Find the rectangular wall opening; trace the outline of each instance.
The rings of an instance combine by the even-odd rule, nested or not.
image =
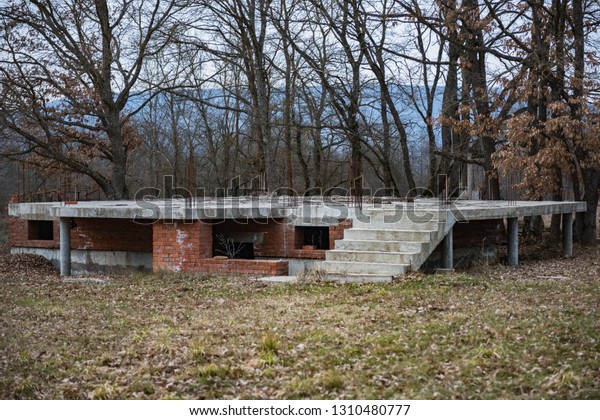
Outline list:
[[[47,240],[51,241],[54,240],[54,228],[52,220],[28,220],[28,228],[27,232],[28,236],[28,240]]]
[[[295,229],[295,242],[296,248],[302,249],[305,246],[314,246],[314,249],[323,250],[330,250],[329,233],[329,226],[297,226]]]
[[[224,256],[233,259],[255,259],[254,250],[254,243],[245,241],[239,235],[223,233],[217,233],[213,231],[213,256]]]

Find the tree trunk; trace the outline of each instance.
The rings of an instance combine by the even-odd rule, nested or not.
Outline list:
[[[125,180],[126,178],[126,169],[127,153],[123,142],[121,126],[120,112],[115,103],[115,96],[111,86],[112,80],[112,66],[113,62],[112,47],[112,30],[110,26],[110,20],[107,2],[105,0],[95,2],[102,38],[102,63],[100,71],[100,77],[98,83],[100,92],[100,96],[104,105],[105,113],[107,137],[111,146],[112,162],[112,167],[111,192],[108,198],[115,199],[123,199],[127,197]]]
[[[472,94],[478,119],[478,124],[488,124],[491,116],[486,70],[486,56],[484,48],[483,36],[483,32],[479,24],[480,15],[478,3],[473,0],[464,0],[463,5],[470,13],[472,10],[470,26],[465,27],[466,44],[469,48],[465,52],[466,62],[463,62],[463,66],[469,66],[470,83],[472,88]],[[496,152],[495,138],[485,133],[485,129],[484,132],[479,134],[483,158],[483,165],[486,170],[486,185],[484,185],[484,198],[494,200],[500,200],[500,186],[497,172],[494,168],[492,162],[492,155]]]
[[[438,173],[438,180],[434,180],[437,189],[433,191],[435,195],[440,195],[446,186],[452,184],[452,160],[448,157],[455,153],[454,146],[457,142],[458,136],[454,129],[454,124],[460,120],[458,94],[458,62],[460,58],[460,50],[458,36],[455,28],[454,30],[455,20],[447,23],[449,28],[448,61],[449,61],[442,101],[442,122],[441,126],[442,156]],[[453,16],[455,4],[452,0],[448,5]]]

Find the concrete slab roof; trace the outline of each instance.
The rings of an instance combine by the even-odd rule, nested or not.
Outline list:
[[[382,199],[377,202],[363,202],[361,206],[346,197],[315,197],[295,199],[291,197],[252,197],[200,198],[190,200],[177,199],[169,200],[107,201],[89,201],[70,204],[59,202],[31,203],[17,203],[9,205],[9,215],[34,220],[40,220],[65,217],[84,218],[112,218],[136,220],[184,220],[257,219],[280,218],[297,225],[325,225],[342,219],[368,216],[374,212],[383,212],[399,218],[413,214],[420,216],[426,214],[451,214],[459,221],[495,219],[586,211],[586,202],[530,201],[492,201],[458,200],[446,203],[436,199],[418,199],[413,202],[408,202],[395,199]]]

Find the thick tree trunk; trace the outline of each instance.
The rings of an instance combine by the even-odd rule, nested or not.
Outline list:
[[[286,59],[285,80],[285,92],[283,114],[283,122],[284,142],[286,149],[286,160],[287,182],[287,188],[294,189],[292,158],[292,131],[293,111],[294,95],[292,83],[291,68],[291,59],[288,53],[285,54]]]
[[[304,186],[305,192],[311,188],[310,181],[310,177],[309,172],[308,165],[304,157],[302,150],[303,150],[302,143],[302,131],[299,129],[297,129],[295,138],[297,158],[301,168],[302,173],[302,177],[304,181]]]
[[[104,0],[95,2],[99,22],[102,34],[102,63],[98,82],[100,94],[105,110],[105,119],[107,136],[111,147],[112,160],[111,165],[112,178],[111,179],[111,192],[108,198],[115,199],[123,199],[127,197],[126,186],[126,174],[127,152],[123,141],[120,115],[120,111],[115,103],[115,97],[112,87],[112,68],[113,60],[112,37],[112,30],[110,26],[110,19],[107,2]]]
[[[454,126],[460,119],[459,111],[458,88],[458,64],[460,57],[460,49],[459,45],[458,34],[455,28],[455,21],[447,22],[449,30],[448,58],[449,62],[447,71],[446,82],[444,89],[442,101],[442,122],[441,126],[442,156],[438,173],[439,180],[434,180],[436,188],[433,192],[437,195],[441,194],[444,188],[454,183],[452,176],[452,170],[453,162],[449,157],[455,154],[454,146],[458,141],[458,133],[455,132]],[[455,4],[453,1],[448,4],[449,8],[455,9]],[[453,17],[454,15],[454,10],[450,10]],[[443,184],[439,186],[439,181]]]
[[[111,182],[112,192],[108,198],[118,200],[127,198],[126,175],[127,154],[123,143],[118,118],[117,121],[109,124],[109,140],[111,145],[113,161],[112,162],[112,175]]]
[[[597,228],[596,223],[599,193],[598,189],[600,185],[600,174],[597,168],[589,165],[592,163],[586,162],[589,164],[581,168],[584,192],[583,198],[587,205],[587,209],[585,213],[577,218],[578,226],[576,226],[576,232],[580,234],[580,240],[582,244],[593,246],[597,245]],[[573,26],[574,56],[574,64],[573,95],[575,100],[572,110],[573,119],[580,120],[583,118],[583,107],[580,101],[584,96],[585,56],[584,13],[583,0],[573,0],[573,15],[572,20]],[[580,144],[577,148],[576,154],[580,162],[585,162],[588,157],[583,144],[586,133],[580,132]]]
[[[469,67],[468,73],[471,79],[472,93],[476,111],[479,119],[479,124],[486,124],[491,118],[491,114],[487,81],[486,66],[486,57],[484,48],[483,33],[479,20],[480,15],[478,3],[473,0],[464,0],[463,5],[471,14],[471,19],[475,19],[470,23],[473,27],[466,27],[463,35],[467,38],[466,43],[469,48],[465,53],[465,57],[468,61],[464,65]],[[483,165],[486,170],[486,184],[484,187],[484,198],[492,200],[500,200],[500,186],[497,172],[492,163],[492,156],[496,151],[495,138],[485,133],[478,135],[481,145]]]
[[[323,145],[321,139],[322,127],[319,119],[319,122],[315,128],[314,128],[312,137],[313,141],[313,155],[314,159],[315,187],[323,189],[325,188],[327,180],[326,176],[326,172],[323,164],[324,160],[323,152]],[[320,115],[316,118],[320,119]]]
[[[348,138],[351,149],[351,153],[349,165],[349,184],[351,196],[359,197],[363,197],[364,168],[362,146],[362,139],[359,131],[360,129],[359,124],[357,119],[358,107],[356,102],[356,106],[351,105],[349,110],[348,127]]]

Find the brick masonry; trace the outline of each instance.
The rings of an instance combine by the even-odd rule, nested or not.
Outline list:
[[[193,267],[188,270],[215,273],[242,274],[256,275],[273,276],[288,275],[288,261],[280,260],[276,261],[272,260],[266,260],[234,259],[228,260],[206,259],[200,261]]]
[[[257,275],[286,275],[288,271],[288,261],[279,261],[240,259],[213,259],[213,229],[217,224],[199,221],[187,223],[178,222],[170,223],[157,222],[153,227],[153,267],[154,271],[166,270],[171,271],[197,271],[215,273],[235,273]],[[276,239],[282,232],[277,223],[271,223],[266,225],[272,233],[269,247],[264,248],[269,252],[281,238]],[[246,231],[258,233],[260,228],[253,224],[247,224]],[[221,227],[221,231],[226,232],[225,228]]]
[[[29,230],[30,224],[29,226],[30,221],[14,217],[9,217],[8,222],[8,243],[9,247],[27,247],[40,248],[59,249],[59,225],[58,221],[54,221],[53,226],[53,240],[39,240],[29,239],[30,234]]]
[[[160,221],[153,225],[153,236],[152,240],[153,254],[153,265],[154,271],[164,270],[175,271],[182,271],[195,269],[202,260],[212,257],[212,225],[200,221],[188,222],[179,222],[167,223]]]
[[[270,220],[264,220],[252,223],[245,223],[233,220],[228,220],[213,224],[214,235],[231,233],[246,234],[254,235],[261,240],[257,241],[254,246],[254,254],[258,257],[325,259],[325,250],[320,249],[310,250],[302,249],[302,238],[298,231],[298,227],[288,224],[284,224],[282,219],[272,219]],[[343,239],[345,229],[352,227],[352,219],[341,220],[338,225],[329,226],[329,249],[333,249],[335,245],[335,240]]]
[[[71,239],[72,249],[85,250],[142,252],[153,252],[153,270],[185,271],[185,270],[221,273],[241,273],[263,275],[282,275],[288,273],[288,263],[284,261],[270,261],[266,258],[290,258],[325,259],[325,249],[302,249],[302,240],[299,229],[293,225],[285,224],[282,219],[273,219],[243,223],[239,221],[229,220],[220,223],[198,221],[165,223],[161,221],[151,224],[141,224],[125,219],[106,219],[72,218]],[[227,260],[213,259],[213,233],[218,234],[239,233],[253,235],[261,240],[254,244],[254,255],[260,259],[253,260],[233,259]],[[53,220],[53,240],[29,239],[32,228],[31,221],[14,217],[9,217],[9,246],[14,247],[25,247],[59,249],[59,220]],[[338,226],[329,226],[329,249],[333,248],[337,239],[342,239],[344,230],[352,225],[352,220],[344,220]]]
[[[141,224],[125,219],[100,219],[76,218],[72,220],[71,237],[71,249],[86,250],[111,251],[142,252],[152,252],[152,225]],[[11,217],[9,217],[9,246],[58,249],[60,230],[58,220],[53,220],[53,240],[29,239],[33,221]]]

